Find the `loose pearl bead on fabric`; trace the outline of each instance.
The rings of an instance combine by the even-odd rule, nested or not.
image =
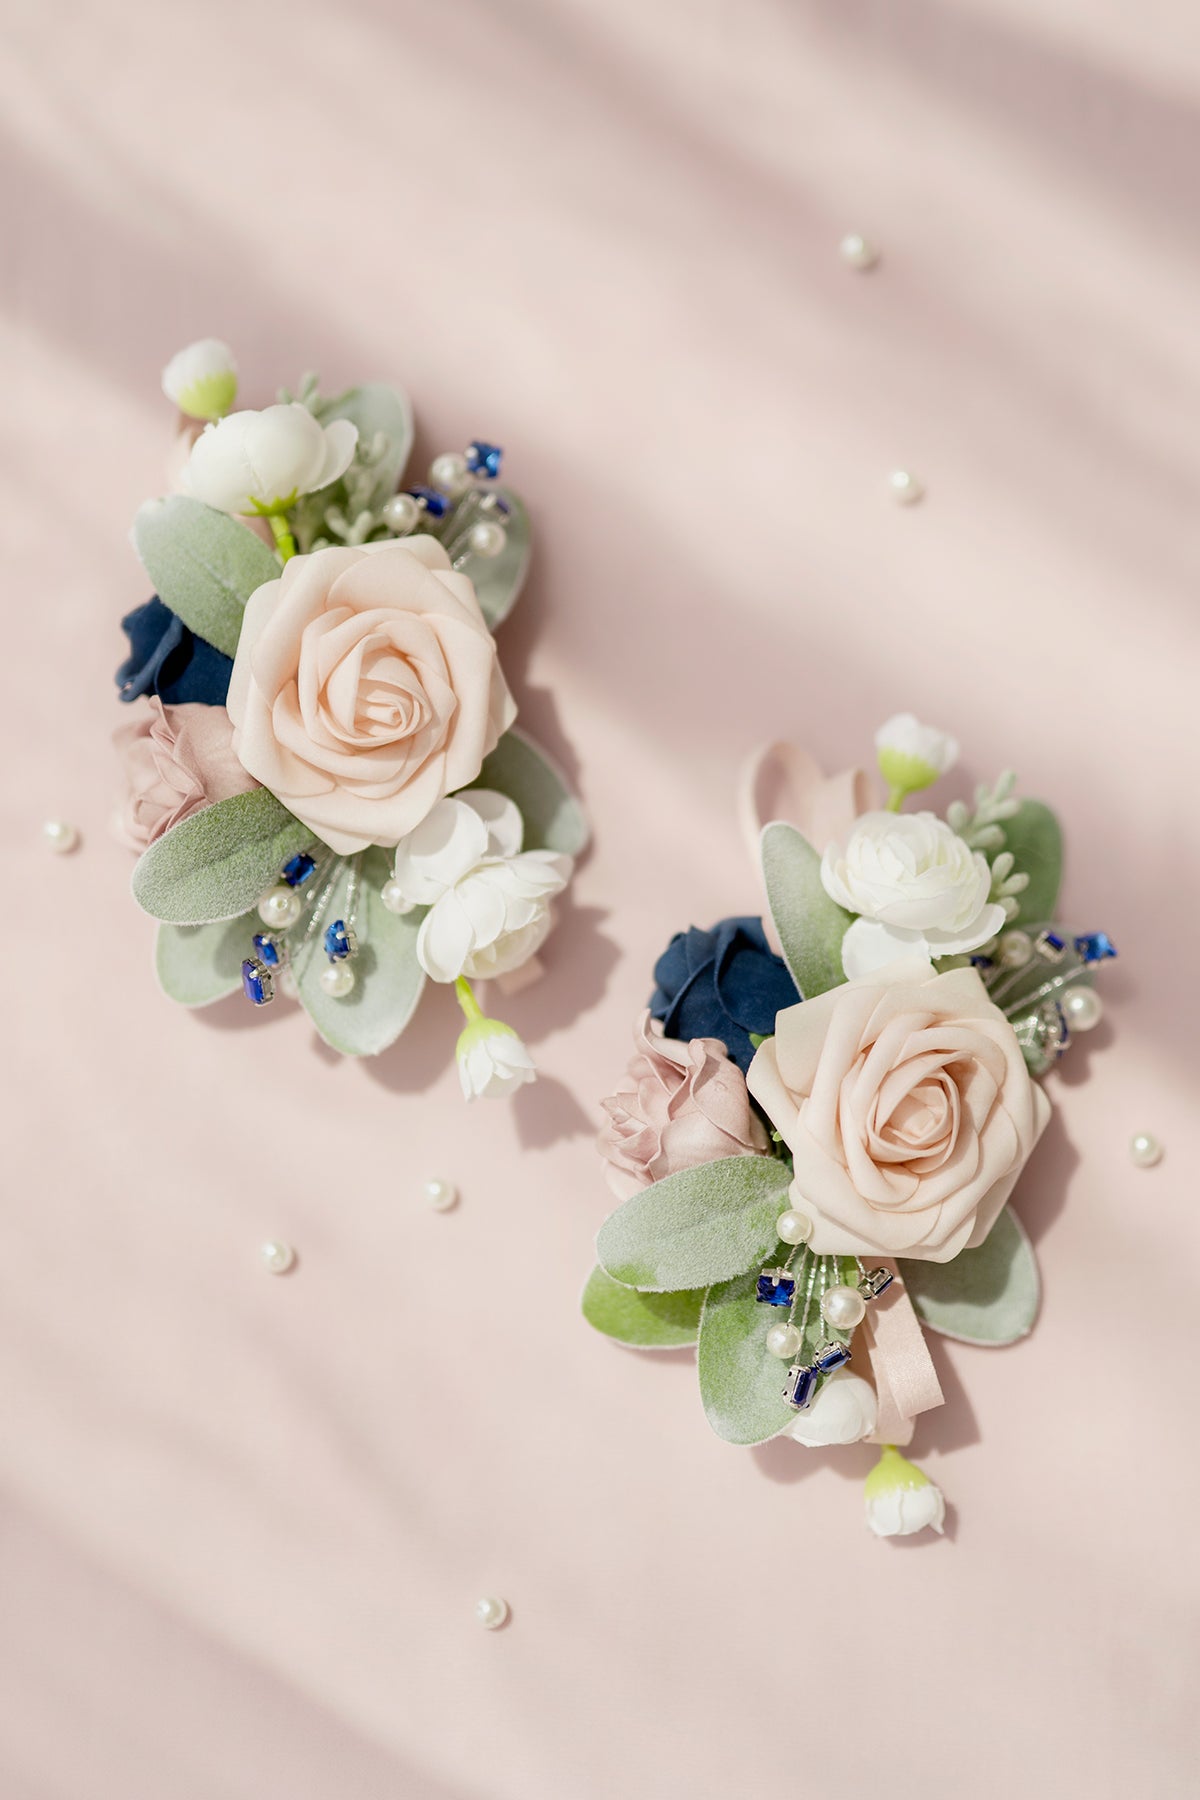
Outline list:
[[[286,1273],[295,1265],[296,1253],[290,1245],[279,1241],[268,1241],[262,1245],[260,1253],[263,1263],[269,1272],[279,1275]]]
[[[447,1211],[455,1206],[459,1197],[458,1188],[452,1183],[442,1178],[432,1178],[424,1183],[424,1194],[430,1205],[437,1211]]]
[[[1137,1167],[1147,1168],[1156,1165],[1164,1156],[1164,1147],[1158,1139],[1150,1133],[1143,1132],[1137,1134],[1131,1139],[1130,1152],[1132,1160]]]
[[[858,233],[850,233],[842,237],[839,248],[842,259],[849,266],[859,271],[865,271],[874,267],[879,261],[879,250],[870,240]]]
[[[826,1293],[821,1302],[821,1313],[827,1324],[838,1330],[851,1330],[860,1323],[865,1315],[866,1307],[863,1296],[855,1289],[847,1286],[835,1286]]]
[[[381,904],[391,913],[402,916],[414,910],[415,903],[407,899],[401,886],[393,877],[383,884],[380,894]]]
[[[478,1599],[475,1608],[475,1616],[479,1624],[488,1630],[496,1630],[505,1624],[510,1614],[510,1609],[506,1600],[497,1596],[488,1596]]]
[[[393,496],[386,501],[381,510],[381,518],[388,530],[398,536],[406,535],[414,529],[420,517],[421,509],[417,500],[411,495],[404,493]]]
[[[436,456],[430,467],[429,478],[432,486],[451,497],[457,497],[464,493],[472,484],[465,457],[459,453],[445,452]]]
[[[780,1323],[771,1327],[766,1336],[766,1348],[771,1355],[783,1359],[792,1359],[800,1349],[802,1341],[801,1332],[792,1324]]]
[[[811,1235],[813,1227],[812,1220],[802,1213],[794,1209],[787,1209],[779,1215],[776,1228],[778,1237],[784,1242],[793,1245],[805,1244]]]
[[[291,888],[286,885],[279,885],[269,891],[258,903],[259,916],[265,924],[276,929],[287,929],[294,925],[300,917],[302,906],[300,896]]]
[[[319,984],[323,992],[331,998],[340,999],[349,995],[355,987],[355,974],[353,969],[345,959],[330,963],[319,975]]]
[[[79,835],[75,827],[62,819],[51,819],[44,822],[42,829],[42,837],[47,848],[55,854],[67,854],[76,848],[79,840]]]
[[[1099,994],[1093,989],[1081,986],[1070,989],[1061,1001],[1064,1014],[1070,1031],[1086,1032],[1099,1024],[1103,1016],[1103,1003]]]
[[[471,528],[468,539],[469,548],[477,556],[487,559],[493,558],[501,553],[506,543],[506,534],[502,526],[492,521],[482,521]]]
[[[923,498],[925,490],[919,479],[910,470],[898,469],[891,472],[888,478],[889,491],[898,504],[907,506],[915,504]]]

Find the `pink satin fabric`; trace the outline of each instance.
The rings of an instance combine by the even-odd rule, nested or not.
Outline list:
[[[874,1266],[885,1266],[893,1270],[894,1280],[881,1296],[869,1304],[861,1329],[866,1342],[876,1388],[878,1404],[877,1426],[870,1441],[902,1445],[911,1442],[916,1415],[944,1404],[944,1398],[922,1328],[894,1262],[882,1259]]]

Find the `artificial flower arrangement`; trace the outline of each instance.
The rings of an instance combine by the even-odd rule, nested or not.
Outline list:
[[[471,982],[528,980],[588,831],[581,811],[552,762],[514,726],[516,712],[492,635],[517,599],[531,555],[528,515],[517,495],[499,482],[501,448],[483,441],[433,459],[428,485],[401,486],[413,436],[411,405],[400,391],[372,383],[326,399],[313,378],[266,409],[235,411],[237,369],[226,345],[208,339],[185,349],[164,370],[163,387],[182,413],[174,492],[141,508],[131,535],[155,593],[123,621],[130,648],[116,681],[133,718],[116,734],[129,784],[117,831],[140,855],[132,877],[135,899],[158,920],[157,973],[168,996],[201,1007],[239,990],[258,1008],[285,992],[297,998],[326,1042],[348,1055],[377,1054],[397,1039],[412,1017],[426,979],[453,986],[467,1019],[457,1049],[465,1095],[506,1095],[535,1077],[531,1059],[515,1031],[483,1014]]]
[[[770,921],[745,916],[675,936],[656,966],[654,996],[634,1027],[635,1057],[605,1108],[599,1147],[620,1206],[602,1227],[582,1310],[597,1330],[638,1349],[696,1345],[701,1399],[711,1427],[726,1441],[748,1446],[786,1435],[808,1448],[870,1440],[883,1447],[866,1485],[867,1524],[881,1537],[943,1528],[943,1494],[901,1451],[919,1414],[943,1402],[924,1334],[929,1329],[972,1344],[1011,1344],[1031,1329],[1040,1299],[1035,1253],[1007,1202],[1051,1114],[1040,1080],[1102,1012],[1092,973],[1115,949],[1104,932],[1077,934],[1053,922],[1061,871],[1061,831],[1046,805],[1017,798],[1012,774],[939,815],[901,808],[954,764],[958,747],[946,736],[900,714],[876,736],[887,801],[859,770],[828,779],[798,747],[775,744],[751,765],[742,801],[760,859]]]

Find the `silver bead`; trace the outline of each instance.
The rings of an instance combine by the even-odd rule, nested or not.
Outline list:
[[[280,1241],[268,1241],[261,1246],[260,1254],[264,1265],[269,1272],[278,1275],[286,1274],[295,1264],[296,1254],[292,1246]]]

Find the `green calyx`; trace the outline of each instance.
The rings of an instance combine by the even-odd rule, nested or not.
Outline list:
[[[237,393],[237,374],[231,370],[224,370],[217,373],[199,377],[186,385],[179,393],[177,401],[180,410],[189,417],[212,422],[221,419],[232,409]]]
[[[876,1499],[896,1490],[916,1490],[932,1485],[927,1475],[916,1465],[901,1455],[894,1445],[884,1445],[878,1462],[865,1480],[864,1491],[867,1500]]]
[[[922,758],[885,746],[878,751],[878,766],[889,788],[887,810],[899,811],[906,797],[932,786],[940,777],[941,771]]]

